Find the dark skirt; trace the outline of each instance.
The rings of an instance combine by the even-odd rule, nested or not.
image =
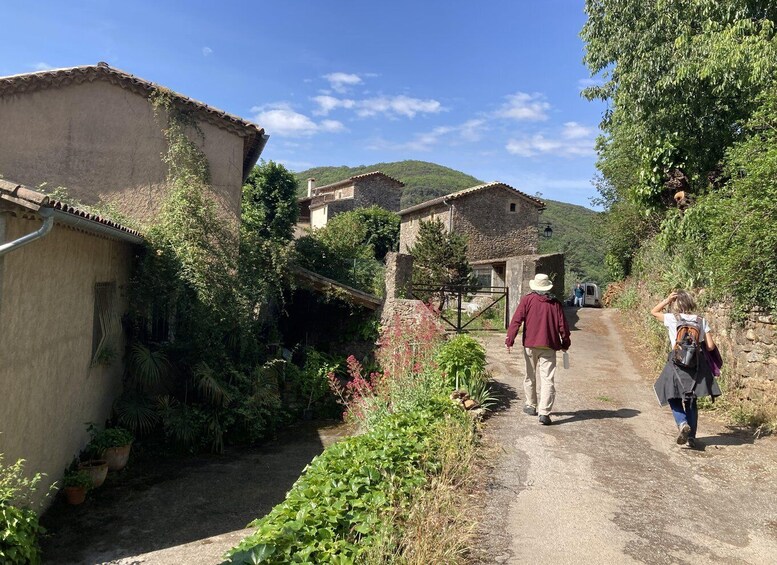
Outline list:
[[[671,353],[667,356],[667,361],[662,372],[654,384],[654,389],[659,403],[662,407],[667,404],[669,399],[678,399],[699,398],[707,396],[714,398],[721,395],[721,391],[709,365],[704,355],[700,355],[696,370],[688,370],[675,365],[671,359]]]

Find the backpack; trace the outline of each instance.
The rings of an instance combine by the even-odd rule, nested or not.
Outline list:
[[[687,369],[696,369],[698,362],[698,356],[700,355],[702,345],[700,341],[702,318],[697,316],[695,321],[687,321],[676,315],[678,323],[676,335],[675,345],[673,349],[671,358],[675,365]]]

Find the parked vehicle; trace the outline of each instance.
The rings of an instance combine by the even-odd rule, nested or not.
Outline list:
[[[601,297],[600,290],[597,284],[593,283],[582,283],[585,291],[584,298],[584,306],[601,307]]]

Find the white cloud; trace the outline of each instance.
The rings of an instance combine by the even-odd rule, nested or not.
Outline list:
[[[378,114],[397,115],[412,118],[418,113],[437,113],[443,110],[442,106],[438,101],[431,99],[427,100],[423,100],[402,95],[391,97],[384,96],[362,100],[357,103],[357,115],[364,117],[374,116]]]
[[[362,79],[358,75],[354,74],[338,72],[328,74],[323,77],[330,83],[330,87],[335,91],[341,93],[348,92],[346,91],[351,87],[362,83]]]
[[[594,78],[582,78],[584,79],[579,79],[577,83],[578,89],[582,91],[586,88],[593,86],[601,86],[605,83],[600,79]]]
[[[536,134],[530,137],[519,139],[509,139],[505,148],[508,153],[522,157],[534,157],[538,155],[552,155],[569,158],[580,157],[586,157],[594,155],[594,141],[590,138],[567,138],[563,137],[557,138],[548,138],[541,134]]]
[[[357,100],[346,98],[339,98],[328,95],[319,95],[312,99],[319,106],[313,113],[317,115],[326,115],[338,108],[354,110],[360,118],[382,115],[389,117],[403,117],[414,118],[418,113],[432,114],[442,112],[444,108],[440,102],[432,99],[424,100],[401,95],[389,97],[383,96]]]
[[[341,122],[334,120],[323,120],[317,123],[307,116],[297,112],[287,103],[277,103],[259,107],[255,107],[251,110],[255,115],[253,120],[266,130],[268,134],[289,137],[307,137],[322,133],[336,133],[346,130]]]
[[[338,108],[352,109],[355,104],[355,101],[348,99],[342,99],[327,95],[321,95],[313,98],[312,100],[318,104],[319,108],[312,112],[317,115],[325,115]]]
[[[55,67],[44,62],[39,62],[32,65],[33,69],[37,71],[44,71],[54,69]]]
[[[481,138],[481,133],[486,124],[485,120],[473,119],[459,125],[449,126],[440,126],[429,131],[416,134],[411,140],[403,143],[393,143],[380,139],[373,142],[368,148],[373,149],[410,150],[420,152],[429,151],[441,143],[446,142],[450,145],[455,145],[464,142],[475,142]]]
[[[202,48],[202,55],[206,57],[210,56],[213,52],[213,51],[214,50],[209,47],[206,46]]]
[[[502,106],[496,113],[496,117],[508,118],[520,121],[543,121],[548,119],[547,112],[550,108],[550,104],[544,100],[544,96],[538,93],[530,94],[522,92],[518,92],[515,94],[507,96],[507,103]]]
[[[576,122],[567,122],[562,125],[564,126],[561,134],[564,139],[576,139],[591,138],[595,136],[597,131],[596,128],[586,127]]]

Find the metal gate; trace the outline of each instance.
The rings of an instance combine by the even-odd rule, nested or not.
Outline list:
[[[412,285],[411,293],[414,298],[433,304],[435,308],[439,308],[441,319],[449,326],[458,333],[474,330],[485,331],[502,331],[506,329],[509,323],[508,298],[508,287],[489,287],[474,285],[461,285],[443,284],[419,285]]]

